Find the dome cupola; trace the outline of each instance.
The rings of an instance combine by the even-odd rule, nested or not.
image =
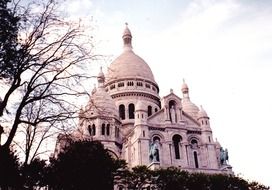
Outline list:
[[[208,116],[206,112],[202,106],[201,105],[198,113],[198,118],[208,118]]]
[[[131,50],[132,48],[132,43],[131,45],[132,37],[131,33],[128,27],[128,25],[126,22],[126,27],[123,33],[123,37],[122,35],[124,46],[124,50]]]
[[[183,80],[182,91],[183,95],[182,104],[182,108],[184,112],[188,114],[195,119],[197,119],[198,115],[199,109],[195,104],[191,102],[189,95],[189,90],[188,86],[185,82],[185,80]]]
[[[158,86],[156,82],[155,81],[153,74],[150,68],[146,62],[132,51],[132,35],[130,29],[129,30],[127,23],[126,26],[122,36],[124,45],[124,49],[121,55],[116,58],[110,65],[108,71],[106,79],[106,85],[110,84],[116,80],[125,79],[139,79],[148,81],[152,83],[157,89],[158,91]]]
[[[160,106],[159,88],[154,78],[152,71],[148,65],[140,56],[136,55],[132,49],[132,34],[126,23],[122,38],[124,45],[123,51],[110,65],[107,74],[105,78],[105,89],[110,95],[113,99],[117,108],[119,109],[118,113],[122,121],[123,127],[128,129],[127,131],[129,134],[129,131],[134,124],[135,118],[135,107],[139,99],[145,106],[145,111],[149,105],[151,110],[158,110]]]
[[[98,86],[97,88],[95,87],[92,92],[92,96],[91,96],[88,104],[85,109],[88,114],[89,117],[101,116],[114,117],[118,118],[118,112],[115,104],[111,96],[107,93],[105,89],[104,84],[105,79],[104,74],[101,68],[99,73],[97,77],[98,82]]]

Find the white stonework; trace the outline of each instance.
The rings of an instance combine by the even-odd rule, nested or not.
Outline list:
[[[86,107],[81,109],[78,129],[70,137],[73,139],[84,139],[97,140],[101,141],[108,150],[117,158],[125,159],[130,168],[140,165],[145,165],[153,169],[160,167],[167,167],[174,166],[186,170],[196,172],[219,173],[232,173],[231,166],[227,164],[223,149],[219,143],[213,140],[213,136],[208,115],[204,109],[195,105],[190,99],[188,85],[183,81],[181,90],[182,94],[182,98],[175,94],[172,89],[169,94],[161,98],[159,95],[159,87],[154,78],[152,71],[145,61],[133,52],[131,43],[132,37],[130,30],[126,27],[122,37],[124,42],[124,50],[122,54],[113,61],[109,68],[106,77],[101,70],[98,76],[98,87],[93,90],[90,100]],[[56,152],[60,151],[63,139],[61,135],[56,147]]]

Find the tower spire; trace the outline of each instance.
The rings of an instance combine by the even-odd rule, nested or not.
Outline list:
[[[185,81],[185,79],[183,79],[182,90],[183,96],[184,98],[188,98],[189,100],[189,90],[188,86]]]
[[[132,37],[130,29],[128,27],[128,23],[125,23],[126,26],[124,31],[123,34],[122,39],[123,37],[124,49],[126,50],[130,50],[132,49],[132,45],[131,40],[132,42]]]
[[[103,87],[104,86],[105,78],[104,74],[102,70],[102,67],[100,67],[100,71],[97,78],[98,82],[98,87]]]

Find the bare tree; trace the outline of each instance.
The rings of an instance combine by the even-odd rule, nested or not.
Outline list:
[[[46,115],[47,118],[51,117],[51,121],[45,122],[41,121],[41,118],[45,116],[47,110],[45,105],[42,100],[31,104],[26,107],[23,118],[25,118],[19,129],[17,133],[19,138],[14,137],[14,142],[20,149],[24,156],[24,165],[32,162],[36,158],[41,155],[50,152],[46,149],[41,149],[41,147],[45,141],[55,139],[57,134],[61,131],[63,134],[63,130],[59,131],[57,123],[59,120],[54,118],[55,116]],[[70,129],[64,129],[68,131]]]
[[[63,124],[72,119],[76,118],[78,109],[76,103],[77,97],[87,94],[80,86],[80,81],[88,76],[84,74],[84,65],[96,57],[92,54],[92,40],[86,36],[80,22],[74,23],[69,22],[57,15],[57,4],[54,0],[50,0],[47,4],[41,5],[31,4],[18,16],[20,17],[18,35],[18,43],[16,47],[16,53],[12,61],[12,72],[8,73],[7,77],[1,77],[2,81],[7,89],[0,103],[0,116],[2,120],[8,118],[11,124],[7,139],[2,148],[10,146],[19,128],[26,127],[25,133],[27,136],[26,149],[26,162],[28,159],[31,145],[34,141],[33,137],[37,135],[44,139],[50,136],[49,129],[53,126],[56,128],[64,128]],[[34,150],[34,157],[39,153]],[[1,68],[2,72],[5,69]]]

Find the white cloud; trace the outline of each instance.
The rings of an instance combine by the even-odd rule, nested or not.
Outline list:
[[[92,1],[90,0],[68,0],[64,2],[62,6],[66,13],[67,12],[70,16],[77,17],[84,17],[84,16],[92,14],[91,10],[93,5]]]

